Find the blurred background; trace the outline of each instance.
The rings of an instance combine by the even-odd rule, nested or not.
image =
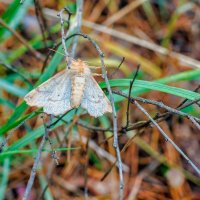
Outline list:
[[[81,32],[89,35],[100,47],[105,55],[105,61],[112,89],[123,91],[128,95],[130,82],[135,74],[137,66],[141,65],[137,77],[141,82],[134,83],[131,95],[138,96],[164,103],[173,108],[178,107],[185,99],[192,100],[199,98],[198,89],[200,81],[200,0],[83,0]],[[61,29],[60,20],[57,15],[63,7],[67,7],[72,13],[70,23],[74,32],[73,27],[76,21],[75,16],[79,1],[59,0],[25,0],[23,4],[16,0],[0,0],[0,138],[1,144],[10,133],[12,134],[0,155],[0,199],[22,199],[31,171],[36,153],[44,131],[44,122],[48,122],[48,117],[40,114],[41,109],[28,107],[23,100],[24,95],[29,91],[66,67],[63,57],[63,51],[60,47],[54,53],[51,49],[61,42]],[[119,181],[118,170],[115,164],[116,158],[115,151],[113,147],[112,126],[112,116],[108,114],[96,119],[91,117],[80,108],[77,112],[71,111],[51,129],[50,135],[51,143],[47,143],[43,152],[37,175],[31,192],[30,199],[83,199],[87,189],[88,199],[118,199],[119,189]],[[137,107],[131,104],[129,110],[129,129],[123,131],[127,124],[127,110],[128,100],[115,94],[115,105],[117,110],[119,134],[119,144],[124,168],[124,199],[172,200],[194,200],[200,199],[200,180],[196,172],[180,155],[175,149],[159,132],[157,128],[150,125],[143,125],[148,119]],[[169,115],[157,122],[168,135],[191,159],[195,164],[200,165],[200,140],[199,129],[188,119],[178,115]],[[93,66],[101,66],[99,56],[92,44],[83,38],[79,38],[75,58],[79,58]],[[166,114],[166,110],[149,104],[141,104],[152,117]],[[192,104],[180,110],[196,117],[200,117],[199,104]],[[57,165],[51,155],[51,149],[56,149],[59,165]],[[100,77],[95,78],[102,88],[105,88],[104,80]],[[124,57],[123,64],[119,66]],[[99,69],[95,71],[100,73]]]

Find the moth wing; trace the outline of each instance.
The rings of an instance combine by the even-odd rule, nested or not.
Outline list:
[[[70,105],[71,89],[71,83],[70,74],[66,71],[65,70],[60,72],[39,86],[35,89],[28,93],[24,98],[28,105],[32,106],[43,107],[43,111],[48,114],[57,115],[63,114],[69,110],[72,109]]]
[[[93,77],[92,76],[87,78],[85,90],[83,98],[80,106],[87,110],[90,115],[96,117],[102,116],[104,113],[108,112],[112,112],[112,109],[110,101],[108,99]]]

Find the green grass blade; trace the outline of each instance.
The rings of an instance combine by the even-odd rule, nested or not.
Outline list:
[[[200,94],[195,92],[190,91],[185,89],[175,87],[162,84],[162,83],[147,81],[139,80],[135,80],[134,85],[134,87],[132,91],[133,94],[136,95],[146,92],[150,90],[154,90],[163,92],[175,95],[175,96],[179,96],[190,100],[194,100],[200,98]],[[112,88],[113,87],[129,87],[132,80],[133,79],[117,79],[113,80],[110,80],[109,82]],[[101,86],[101,87],[105,88],[106,86],[105,82],[104,82],[100,84]],[[142,90],[137,88],[137,87],[141,88],[145,88]]]
[[[152,83],[152,84],[157,83],[161,83],[165,84],[173,82],[184,81],[188,81],[192,80],[199,79],[200,75],[200,70],[198,69],[194,70],[192,70],[173,75],[154,81],[155,82],[149,82],[149,86]],[[129,87],[131,79],[117,79],[119,80],[110,80],[111,82],[114,81],[113,82],[114,85],[111,86],[118,86]],[[132,95],[137,96],[149,91],[149,89],[143,88],[135,88],[135,82],[134,85],[132,92]],[[124,100],[124,97],[118,96],[119,95],[114,95],[114,98],[116,102],[120,102],[120,101]],[[200,96],[196,93],[194,94],[193,92],[189,91],[190,94],[192,94],[192,100],[193,98],[193,97],[198,98],[197,96]],[[101,87],[105,87],[105,83],[103,82],[99,84]],[[123,89],[123,93],[124,92],[128,94],[128,89]],[[180,96],[178,91],[171,91],[173,92],[178,93],[174,95]],[[162,91],[165,92],[169,92],[167,91]],[[169,87],[171,86],[166,86]],[[144,84],[144,81],[143,82]]]

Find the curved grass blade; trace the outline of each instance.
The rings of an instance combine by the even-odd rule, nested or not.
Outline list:
[[[200,94],[195,92],[184,89],[166,85],[162,84],[163,83],[154,82],[139,80],[135,80],[134,85],[136,87],[134,90],[133,88],[132,94],[137,95],[142,93],[147,92],[150,90],[154,90],[163,92],[175,95],[176,96],[182,97],[190,100],[194,100],[200,98]],[[131,80],[132,79],[118,79],[114,80],[109,80],[111,87],[129,87]],[[105,88],[105,83],[101,83],[101,87]],[[141,88],[145,88],[143,90],[139,89],[137,87]]]

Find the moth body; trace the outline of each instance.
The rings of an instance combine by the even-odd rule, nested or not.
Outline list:
[[[88,76],[91,76],[91,72],[87,65],[82,61],[80,60],[76,60],[78,61],[72,61],[71,69],[69,69],[69,70],[71,74],[71,97],[70,101],[71,107],[76,108],[80,106],[84,93],[86,85],[86,81]]]
[[[71,92],[71,99],[70,104],[71,102],[71,107],[72,107],[76,108],[80,106],[84,92],[86,84],[86,80],[85,76],[73,76],[71,79],[71,85],[72,83]]]

